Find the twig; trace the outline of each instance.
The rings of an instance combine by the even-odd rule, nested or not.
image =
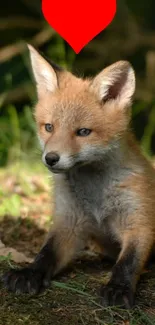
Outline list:
[[[3,30],[15,28],[25,28],[29,29],[33,28],[38,29],[43,26],[43,22],[41,20],[37,20],[35,19],[29,18],[22,16],[15,16],[5,19],[1,19],[0,22],[0,30]]]
[[[25,43],[24,41],[20,41],[20,42],[10,45],[9,45],[5,47],[0,50],[0,63],[5,62],[10,59],[19,54],[20,54],[25,51]],[[42,30],[31,39],[28,42],[31,44],[35,46],[39,46],[43,44],[51,38],[55,33],[55,31],[51,28],[46,28]]]
[[[32,99],[32,97],[31,95],[33,92],[34,91],[33,86],[28,83],[23,85],[4,93],[0,94],[0,108],[4,103],[6,104],[12,102],[19,102],[20,100],[27,99],[27,98]]]

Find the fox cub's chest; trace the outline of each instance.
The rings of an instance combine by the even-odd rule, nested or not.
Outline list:
[[[132,193],[125,189],[120,189],[120,185],[121,181],[125,178],[127,173],[126,171],[116,172],[108,172],[107,168],[105,172],[95,171],[87,166],[87,168],[81,168],[81,170],[77,170],[73,171],[67,175],[62,176],[62,175],[56,177],[56,214],[63,216],[67,215],[74,216],[78,219],[80,215],[86,217],[95,219],[98,223],[105,226],[105,218],[107,218],[107,222],[109,223],[112,217],[114,223],[115,216],[120,216],[120,220],[124,219],[128,214],[133,212],[134,206],[134,197]],[[102,222],[104,219],[104,224]]]
[[[87,169],[84,171],[79,171],[79,173],[74,174],[70,176],[68,180],[70,185],[71,191],[75,201],[79,208],[82,209],[85,214],[89,216],[94,216],[98,221],[105,217],[109,214],[111,209],[117,196],[114,184],[110,183],[104,175],[100,173],[96,173],[92,170]]]
[[[73,195],[76,204],[86,215],[95,217],[96,220],[100,223],[104,219],[110,217],[114,217],[119,214],[120,216],[124,218],[132,208],[132,203],[133,201],[132,194],[125,190],[120,190],[120,184],[122,180],[119,176],[119,173],[105,173],[97,172],[92,170],[86,169],[73,174],[68,180],[70,185],[72,195]],[[121,177],[126,175],[122,171]]]

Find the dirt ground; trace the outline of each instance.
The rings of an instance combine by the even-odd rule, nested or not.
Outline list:
[[[0,325],[49,325],[76,325],[80,324],[84,325],[117,325],[151,325],[155,324],[155,263],[148,266],[141,278],[137,291],[135,308],[131,311],[124,311],[117,308],[103,308],[100,303],[99,292],[101,284],[106,282],[112,266],[107,261],[93,260],[85,261],[78,261],[63,274],[54,280],[51,284],[51,288],[38,296],[22,295],[15,295],[6,291],[0,281]],[[50,190],[49,180],[44,170],[25,171],[25,167],[20,169],[20,174],[11,169],[0,172],[0,183],[3,187],[0,190],[0,238],[6,246],[15,248],[29,257],[35,256],[41,246],[50,223],[50,217],[51,205],[49,192]],[[16,267],[15,263],[8,258],[4,258],[0,255],[0,277],[10,267]]]

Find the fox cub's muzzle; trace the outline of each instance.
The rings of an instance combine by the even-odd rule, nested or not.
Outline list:
[[[45,158],[46,164],[50,167],[51,167],[57,164],[60,159],[60,157],[57,153],[53,152],[50,152],[46,154]]]

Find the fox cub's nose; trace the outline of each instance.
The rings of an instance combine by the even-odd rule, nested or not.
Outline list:
[[[48,152],[50,153],[46,154],[45,158],[47,165],[52,166],[53,166],[59,161],[60,157],[57,153],[53,152]]]

